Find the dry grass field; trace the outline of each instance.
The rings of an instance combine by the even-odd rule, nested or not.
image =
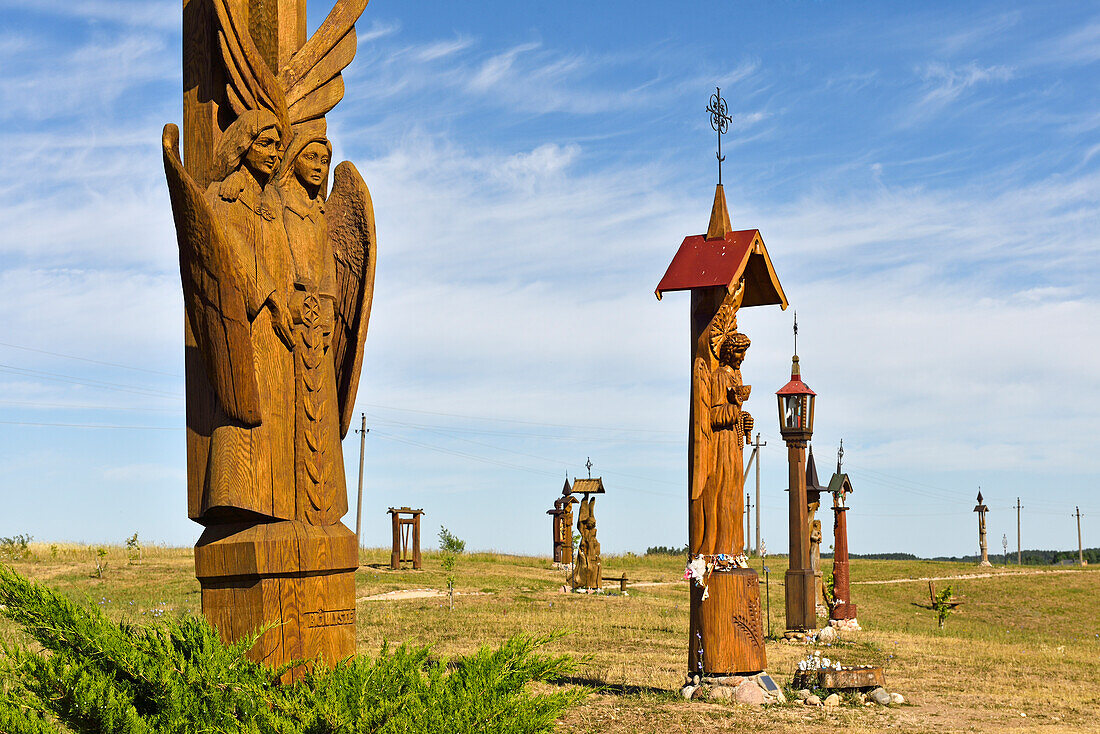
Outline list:
[[[678,697],[686,656],[687,600],[682,557],[606,557],[605,574],[627,573],[632,585],[626,595],[591,596],[560,593],[563,577],[547,559],[481,553],[463,555],[458,562],[455,607],[451,612],[444,597],[369,599],[396,590],[447,588],[439,556],[426,553],[423,572],[387,570],[388,550],[364,550],[357,582],[359,652],[377,653],[384,641],[432,645],[436,655],[463,653],[521,632],[570,631],[550,648],[584,658],[576,684],[591,687],[592,693],[560,722],[562,732],[986,732],[1100,732],[1100,568],[1036,567],[994,569],[991,575],[950,581],[965,603],[940,631],[932,613],[913,604],[927,599],[927,582],[893,580],[974,575],[975,566],[937,562],[852,561],[853,595],[864,631],[841,638],[826,654],[844,662],[885,664],[888,689],[905,695],[907,704],[888,708],[845,705],[834,711],[792,704],[760,708],[684,701]],[[144,547],[141,560],[131,559],[125,547],[108,548],[102,578],[95,578],[96,550],[90,547],[32,544],[32,556],[11,563],[16,570],[105,609],[113,617],[141,620],[200,610],[190,549]],[[786,684],[807,648],[768,641],[769,670],[781,685]],[[769,558],[772,631],[782,633],[784,557]],[[11,634],[11,627],[0,624],[0,639]]]

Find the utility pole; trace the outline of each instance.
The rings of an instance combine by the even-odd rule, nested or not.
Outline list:
[[[765,442],[761,442],[761,435],[758,431],[755,441],[752,445],[753,449],[750,459],[746,468],[746,472],[751,469],[754,461],[756,465],[756,495],[755,499],[756,503],[755,525],[756,529],[755,536],[755,553],[759,556],[761,553],[761,534],[760,483],[760,448],[768,444]],[[749,533],[746,532],[746,547],[748,544]]]
[[[1082,541],[1080,519],[1081,515],[1080,514],[1079,507],[1075,507],[1075,512],[1077,520],[1077,527],[1079,550],[1079,565],[1084,566]]]
[[[749,543],[750,533],[750,514],[751,510],[750,493],[746,492],[745,497],[745,516],[746,520],[745,527],[745,532],[744,553],[750,556],[751,550]]]
[[[1022,507],[1019,496],[1017,499],[1017,529],[1018,561],[1018,565],[1022,565],[1021,537],[1020,528],[1020,511]]]
[[[365,419],[365,413],[361,413],[361,428],[355,432],[360,434],[361,441],[359,463],[358,494],[357,499],[356,522],[356,530],[357,548],[362,547],[361,536],[361,518],[363,491],[363,476],[364,462],[365,436],[370,431],[366,428]]]

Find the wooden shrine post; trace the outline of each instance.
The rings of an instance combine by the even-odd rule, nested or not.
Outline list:
[[[377,242],[370,194],[352,163],[342,162],[330,179],[331,149],[325,117],[343,97],[342,71],[355,56],[356,24],[367,0],[338,0],[314,36],[306,38],[306,0],[183,0],[183,159],[178,126],[168,123],[162,133],[163,159],[176,227],[184,308],[188,497],[188,515],[205,528],[195,547],[196,575],[200,583],[203,613],[229,643],[271,624],[248,655],[275,668],[291,660],[320,658],[330,665],[355,654],[354,572],[358,565],[356,536],[340,522],[348,508],[341,439],[347,434],[353,412],[373,294]],[[301,665],[284,673],[284,682],[303,676]]]
[[[723,186],[717,184],[708,233],[685,238],[655,292],[658,298],[668,291],[691,290],[691,386],[688,449],[688,535],[689,565],[699,573],[690,583],[690,618],[687,662],[689,674],[718,675],[753,674],[765,670],[766,658],[758,576],[745,559],[743,447],[751,439],[752,417],[741,408],[752,388],[741,381],[740,366],[749,345],[749,338],[737,330],[737,312],[743,307],[777,304],[786,309],[787,303],[758,229],[732,231]]]
[[[596,535],[595,499],[594,495],[606,493],[600,477],[589,477],[585,479],[574,479],[568,499],[576,501],[571,495],[579,493],[582,497],[578,505],[577,522],[577,530],[580,537],[575,564],[569,576],[571,588],[593,591],[601,589],[602,569],[601,547]],[[569,536],[569,560],[572,560],[572,547],[571,526],[567,524],[562,528]],[[570,510],[567,516],[571,521],[571,502],[566,502],[564,506]]]
[[[391,570],[399,570],[402,561],[411,561],[415,571],[422,568],[420,534],[420,518],[425,512],[421,509],[414,509],[407,507],[401,508],[390,508],[386,511],[391,514],[392,526],[392,545],[390,566]]]
[[[981,567],[991,567],[992,565],[988,558],[986,522],[985,516],[989,508],[983,502],[983,497],[979,490],[977,497],[977,504],[973,511],[978,514],[978,530],[981,559],[978,565]]]
[[[817,628],[814,573],[810,556],[810,544],[808,518],[806,447],[812,434],[815,395],[801,379],[798,356],[792,358],[791,381],[777,392],[782,437],[788,448],[789,482],[789,567],[785,575],[786,627],[788,631],[803,631]]]
[[[566,479],[561,495],[554,503],[554,509],[546,511],[553,518],[552,545],[554,563],[568,565],[572,563],[572,522],[573,516],[572,507],[577,501],[575,497],[571,496],[571,487],[568,479]]]
[[[841,462],[838,458],[837,472],[832,477],[828,490],[833,495],[834,531],[833,595],[835,603],[830,615],[830,620],[855,620],[857,616],[856,605],[851,601],[849,558],[846,517],[846,496],[853,491],[848,475],[841,471]],[[843,454],[842,447],[839,456]]]

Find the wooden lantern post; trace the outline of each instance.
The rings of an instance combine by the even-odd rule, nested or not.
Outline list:
[[[732,230],[722,182],[718,182],[707,233],[684,239],[655,292],[659,300],[664,292],[684,290],[691,291],[691,393],[688,448],[688,531],[689,569],[695,569],[690,585],[690,616],[688,650],[689,675],[723,676],[761,672],[767,666],[758,576],[745,559],[743,446],[751,440],[752,418],[742,407],[752,388],[742,383],[740,366],[749,345],[748,337],[736,329],[739,308],[777,304],[786,309],[787,302],[758,229]],[[725,102],[716,94],[711,100],[712,126],[722,134],[725,119]]]
[[[791,381],[777,392],[781,433],[788,450],[789,478],[789,567],[785,575],[786,625],[788,631],[803,631],[815,629],[817,625],[814,592],[814,575],[810,555],[806,477],[806,449],[813,427],[815,393],[801,380],[798,354],[792,358]]]

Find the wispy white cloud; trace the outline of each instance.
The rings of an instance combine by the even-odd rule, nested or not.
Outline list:
[[[358,31],[357,36],[357,42],[362,45],[368,44],[372,42],[398,33],[401,29],[401,25],[399,21],[387,22],[380,22],[374,19],[368,29]]]
[[[957,100],[964,94],[981,85],[989,83],[1007,81],[1013,77],[1015,71],[1010,67],[1001,65],[983,66],[973,62],[960,66],[954,66],[940,62],[933,62],[925,65],[918,72],[924,84],[923,95],[917,104],[918,111],[924,114],[934,114]]]

